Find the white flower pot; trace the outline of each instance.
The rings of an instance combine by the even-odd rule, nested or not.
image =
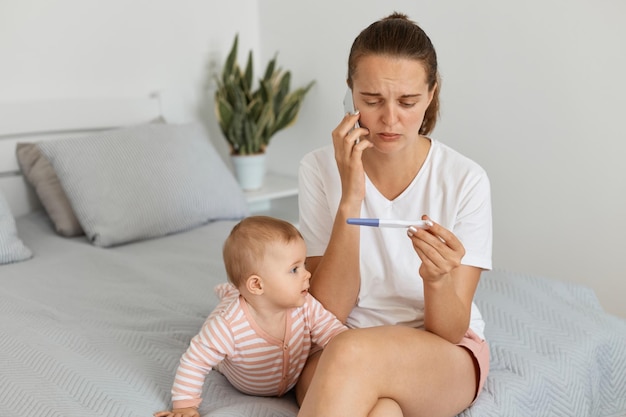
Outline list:
[[[241,187],[245,191],[256,190],[261,188],[263,184],[265,174],[266,158],[266,154],[256,154],[252,155],[231,155],[232,160],[236,177]]]

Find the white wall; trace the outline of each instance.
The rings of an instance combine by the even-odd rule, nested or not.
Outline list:
[[[626,3],[619,0],[530,1],[519,2],[450,0],[446,1],[345,1],[287,2],[279,0],[259,0],[262,46],[265,59],[279,49],[281,63],[292,71],[301,84],[313,78],[318,82],[306,103],[298,124],[278,135],[270,149],[274,165],[287,172],[296,172],[298,160],[306,151],[330,142],[330,132],[342,116],[341,101],[345,88],[347,54],[353,38],[369,23],[396,10],[406,13],[426,30],[437,48],[442,76],[442,118],[433,136],[470,156],[486,168],[492,181],[494,217],[494,267],[530,272],[592,286],[607,309],[626,318],[626,162],[626,129],[623,122],[626,109],[626,24]]]
[[[164,100],[164,112],[170,121],[181,122],[197,119],[205,121],[210,127],[216,144],[222,152],[226,152],[226,145],[214,123],[211,91],[207,91],[212,65],[221,63],[230,48],[235,33],[240,32],[240,47],[244,52],[250,49],[260,50],[258,2],[254,0],[231,0],[220,2],[200,0],[0,0],[0,101],[7,101],[40,98],[97,97],[141,97],[156,91],[162,92]]]
[[[141,96],[156,90],[164,91],[166,115],[173,121],[198,119],[207,123],[217,147],[225,154],[227,148],[213,120],[211,91],[206,91],[211,62],[222,62],[235,33],[240,31],[241,57],[252,47],[259,68],[278,50],[280,64],[293,71],[294,85],[302,85],[314,78],[318,82],[307,98],[297,124],[277,135],[269,148],[271,168],[295,175],[302,154],[330,141],[330,133],[343,114],[341,102],[345,87],[347,53],[353,39],[364,26],[396,9],[405,12],[424,27],[437,47],[443,79],[442,119],[433,136],[475,159],[487,169],[492,180],[495,234],[494,266],[541,274],[591,285],[609,310],[626,317],[626,267],[624,262],[626,223],[626,165],[621,160],[626,153],[626,134],[622,124],[626,103],[626,54],[624,50],[626,5],[622,0],[579,0],[507,2],[493,0],[463,1],[369,0],[294,2],[279,0],[231,0],[218,2],[199,0],[0,0],[0,101],[24,100],[36,98]]]

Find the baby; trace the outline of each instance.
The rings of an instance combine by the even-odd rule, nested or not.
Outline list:
[[[172,389],[173,410],[156,412],[154,417],[199,417],[198,408],[206,375],[215,367],[238,389],[246,394],[264,396],[281,396],[294,387],[314,344],[323,347],[336,335],[347,328],[308,293],[310,274],[305,267],[306,245],[298,230],[288,222],[265,216],[252,216],[244,219],[233,228],[224,245],[223,254],[226,271],[230,282],[216,286],[216,292],[221,301],[205,321],[199,333],[192,339],[188,349],[181,358]]]

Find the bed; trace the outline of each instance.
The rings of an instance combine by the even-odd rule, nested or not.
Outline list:
[[[248,214],[243,193],[213,147],[200,124],[171,125],[162,121],[158,97],[144,99],[68,100],[31,103],[0,103],[0,284],[0,415],[146,417],[169,406],[171,385],[181,355],[217,301],[212,287],[226,280],[221,258],[221,244],[238,219]],[[460,415],[466,417],[513,416],[626,416],[626,322],[603,311],[593,292],[584,286],[503,270],[485,272],[475,299],[484,316],[492,357],[491,372],[478,402]],[[212,372],[208,377],[200,410],[202,416],[295,416],[298,410],[292,394],[279,398],[259,398],[238,393],[218,372]],[[47,175],[36,171],[36,162],[47,162]],[[50,183],[56,184],[56,194],[50,192]],[[68,205],[75,217],[68,220]]]

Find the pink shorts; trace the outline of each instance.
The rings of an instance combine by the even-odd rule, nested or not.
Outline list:
[[[472,330],[468,329],[462,340],[457,345],[465,348],[472,354],[478,373],[478,383],[476,395],[473,402],[475,402],[481,392],[489,372],[490,356],[488,343],[482,339]]]

